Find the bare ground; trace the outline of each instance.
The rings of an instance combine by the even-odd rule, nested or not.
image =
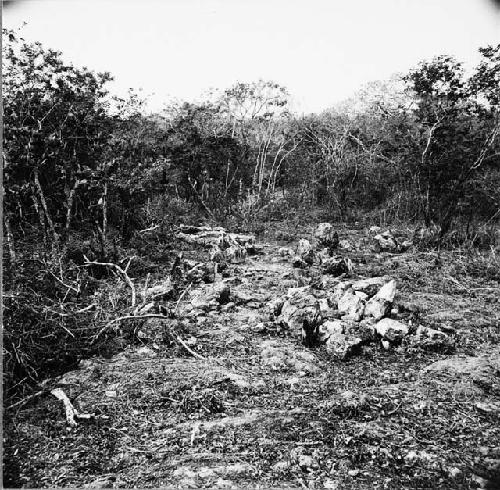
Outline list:
[[[147,328],[137,323],[132,327],[144,331],[137,342],[111,358],[96,358],[82,361],[80,370],[64,375],[58,382],[81,412],[95,413],[96,417],[67,428],[62,404],[49,394],[40,397],[10,416],[5,439],[6,480],[12,486],[35,487],[92,487],[271,488],[472,488],[482,486],[500,461],[500,311],[498,278],[472,269],[455,253],[445,253],[437,260],[435,254],[412,252],[397,255],[359,251],[345,252],[354,261],[354,277],[385,275],[398,281],[397,303],[405,306],[414,322],[449,332],[453,345],[441,350],[410,342],[386,351],[379,343],[365,347],[362,353],[343,362],[332,359],[323,347],[308,349],[301,344],[300,333],[257,325],[266,318],[264,307],[269,300],[284,295],[289,286],[306,284],[318,274],[313,270],[303,274],[277,255],[278,243],[264,243],[263,253],[231,267],[233,305],[199,315],[190,311],[188,294],[179,306],[177,321],[150,321]],[[195,358],[170,337],[172,327],[202,359]],[[364,237],[362,230],[345,232],[354,243]]]

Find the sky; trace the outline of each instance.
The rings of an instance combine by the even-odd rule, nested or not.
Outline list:
[[[17,28],[26,23],[21,32],[24,39],[42,42],[45,46],[62,51],[66,61],[98,71],[109,71],[116,79],[110,87],[113,93],[124,95],[129,88],[140,89],[150,97],[151,110],[158,110],[171,99],[197,101],[211,88],[225,89],[236,82],[251,82],[260,79],[271,80],[287,87],[298,112],[319,112],[351,96],[365,83],[389,78],[393,73],[406,71],[422,60],[449,53],[470,67],[478,62],[477,47],[500,43],[500,5],[492,0],[122,0],[10,0],[3,7],[3,28]]]

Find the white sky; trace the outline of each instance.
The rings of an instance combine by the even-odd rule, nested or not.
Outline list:
[[[3,27],[14,28],[28,22],[21,35],[29,40],[38,40],[48,47],[62,51],[66,60],[99,71],[110,71],[115,77],[113,92],[123,95],[129,86],[153,94],[152,107],[158,109],[171,98],[193,100],[212,87],[223,89],[238,81],[272,80],[289,88],[298,111],[320,111],[349,96],[366,82],[387,78],[393,73],[406,70],[422,60],[440,54],[450,54],[467,63],[477,62],[477,47],[500,43],[500,11],[491,0],[139,0],[18,0],[3,9]]]

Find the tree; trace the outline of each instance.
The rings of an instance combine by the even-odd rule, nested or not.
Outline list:
[[[110,133],[107,115],[106,83],[112,79],[108,73],[96,74],[84,68],[78,69],[63,62],[60,53],[49,49],[44,49],[40,43],[28,43],[11,31],[4,30],[3,64],[5,193],[6,199],[5,216],[9,229],[11,220],[18,226],[37,217],[39,223],[47,238],[54,246],[67,237],[77,207],[86,209],[89,203],[84,193],[79,192],[99,170]]]

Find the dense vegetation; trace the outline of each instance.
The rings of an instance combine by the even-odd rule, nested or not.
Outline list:
[[[426,227],[433,246],[467,242],[484,248],[496,244],[500,210],[500,46],[480,48],[482,62],[468,75],[460,63],[445,55],[423,63],[405,75],[369,85],[352,100],[319,114],[299,116],[291,111],[287,89],[273,82],[240,83],[210,96],[204,103],[173,104],[161,114],[145,114],[144,101],[133,92],[126,100],[110,96],[106,88],[111,76],[66,64],[59,53],[18,37],[14,32],[4,30],[3,59],[4,135],[5,324],[4,365],[7,398],[23,392],[21,388],[96,348],[89,339],[114,312],[101,310],[95,293],[110,269],[90,262],[113,263],[139,272],[155,270],[153,265],[169,261],[171,228],[182,221],[209,220],[237,228],[258,230],[266,221],[320,217],[333,221],[364,221],[374,224],[406,223]],[[117,312],[123,299],[101,289]],[[145,240],[144,230],[155,230],[153,241]]]

